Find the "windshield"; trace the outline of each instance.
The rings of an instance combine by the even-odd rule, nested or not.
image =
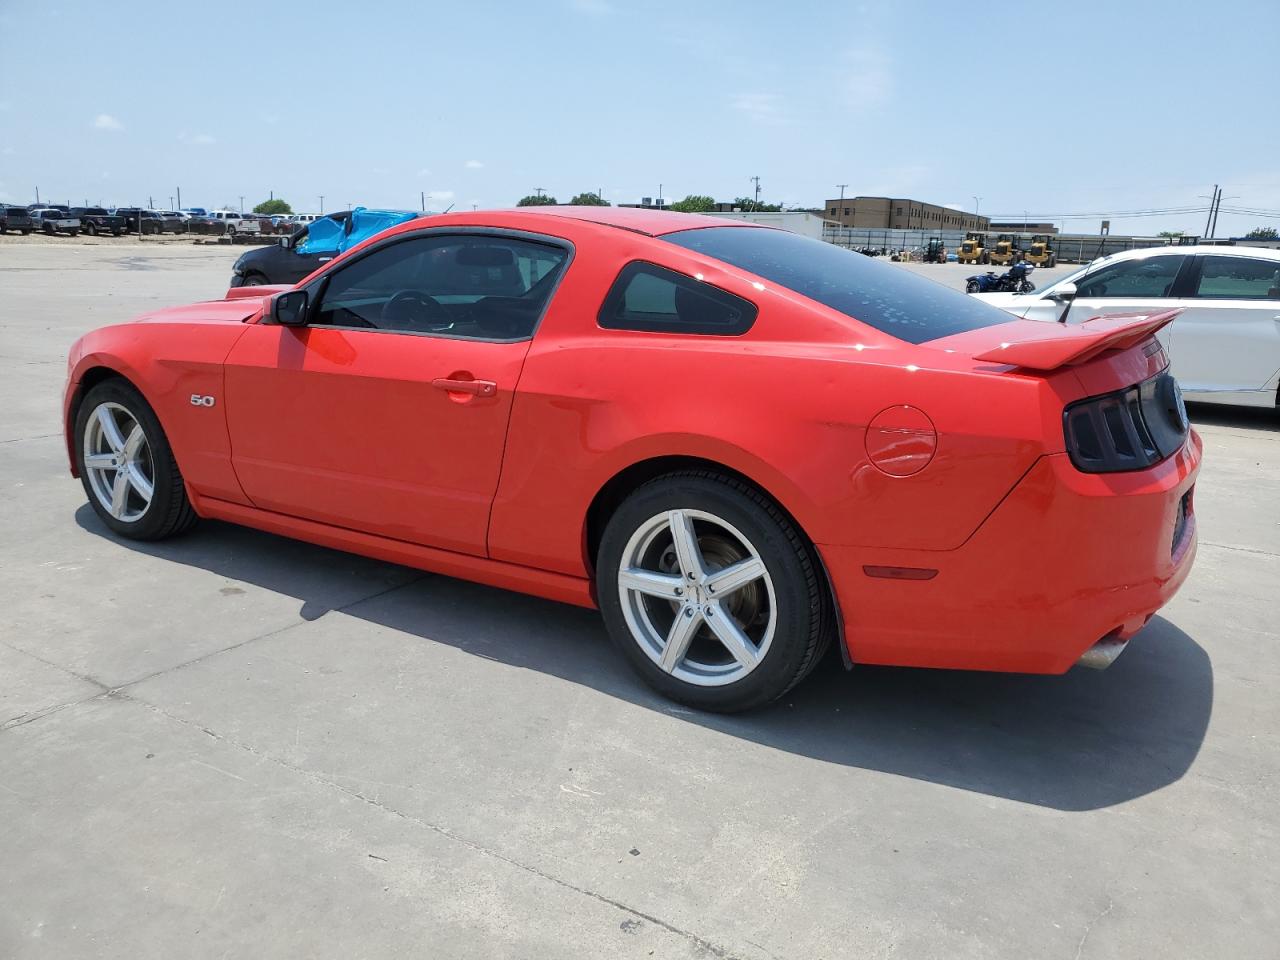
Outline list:
[[[1009,314],[896,265],[865,256],[835,245],[781,230],[746,227],[710,227],[685,231],[661,237],[666,241],[729,263],[787,288],[901,340],[917,344],[967,331],[1010,322]]]

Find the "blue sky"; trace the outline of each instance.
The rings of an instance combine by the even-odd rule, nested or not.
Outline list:
[[[910,197],[996,214],[1070,214],[1202,206],[1214,182],[1224,184],[1225,204],[1280,211],[1280,108],[1274,95],[1280,1],[1119,0],[1052,4],[768,2],[573,0],[259,3],[0,1],[0,199],[62,201],[166,206],[179,185],[184,206],[252,205],[273,190],[301,211],[364,204],[415,208],[426,191],[429,208],[507,206],[539,186],[566,202],[573,193],[602,188],[612,202],[704,192],[722,200],[749,193],[758,174],[764,200],[816,207],[846,182],[849,192]],[[1204,214],[1171,214],[1146,219],[1113,219],[1113,232],[1203,231]],[[1218,235],[1280,223],[1279,218],[1221,215]],[[1066,227],[1096,231],[1096,216]]]

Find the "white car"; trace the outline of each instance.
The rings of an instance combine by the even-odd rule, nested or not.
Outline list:
[[[1078,323],[1095,316],[1135,312],[1148,313],[1177,308],[1184,311],[1158,334],[1187,400],[1273,408],[1280,402],[1280,250],[1234,246],[1168,246],[1121,252],[1097,260],[1044,289],[1028,294],[994,293],[972,295],[1022,318],[1055,322],[1065,314],[1067,323]]]

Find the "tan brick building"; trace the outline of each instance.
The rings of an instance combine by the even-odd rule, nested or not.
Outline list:
[[[989,218],[917,200],[897,198],[859,196],[850,198],[828,200],[825,204],[824,217],[847,227],[877,229],[911,229],[965,231],[986,231],[989,227]]]

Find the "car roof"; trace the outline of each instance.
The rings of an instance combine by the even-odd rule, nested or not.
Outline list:
[[[1116,262],[1132,259],[1143,259],[1154,256],[1165,255],[1210,255],[1234,257],[1253,257],[1280,261],[1280,250],[1266,247],[1236,246],[1201,244],[1184,246],[1170,245],[1123,251],[1109,255],[1093,262]]]
[[[740,226],[755,227],[759,225],[736,220],[732,220],[699,214],[683,213],[652,208],[631,208],[596,206],[549,206],[516,207],[511,212],[580,220],[616,227],[651,236],[657,236],[701,227],[724,226]]]

